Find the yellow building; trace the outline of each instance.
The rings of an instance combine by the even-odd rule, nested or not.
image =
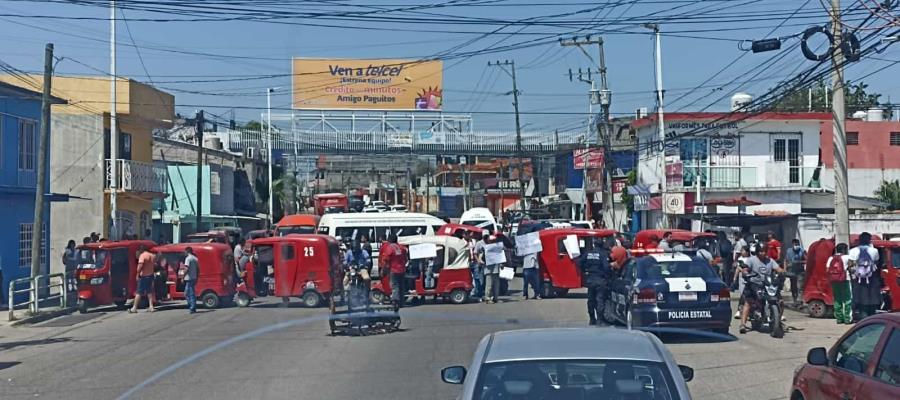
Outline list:
[[[108,238],[131,236],[145,237],[152,224],[152,200],[163,195],[166,182],[165,168],[153,166],[152,139],[154,130],[170,128],[174,117],[174,96],[130,79],[118,79],[116,108],[119,148],[117,160],[110,160],[110,80],[102,77],[54,77],[52,85],[54,95],[67,100],[68,104],[52,106],[50,186],[52,192],[71,195],[68,202],[55,203],[51,209],[50,234],[51,260],[56,260],[70,238],[80,243],[82,238],[94,231]],[[117,168],[116,196],[118,232],[111,232],[110,191],[110,172],[113,167]],[[41,76],[31,76],[28,82],[14,76],[0,76],[0,81],[39,91],[43,83]],[[62,267],[51,261],[51,271],[55,272]]]

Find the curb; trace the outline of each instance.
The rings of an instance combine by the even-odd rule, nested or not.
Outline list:
[[[40,312],[38,314],[15,320],[9,322],[8,326],[12,326],[29,325],[42,322],[65,315],[70,314],[77,310],[75,306],[52,311]]]

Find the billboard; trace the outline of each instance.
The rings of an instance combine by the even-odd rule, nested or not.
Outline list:
[[[573,151],[573,158],[574,168],[579,170],[584,168],[586,163],[588,168],[598,168],[603,167],[604,157],[604,152],[602,148],[598,148],[594,149],[577,149]]]
[[[440,110],[442,106],[442,61],[431,61],[392,59],[321,59],[293,58],[292,63],[292,106],[296,109],[337,109],[352,110],[356,109],[379,110]]]

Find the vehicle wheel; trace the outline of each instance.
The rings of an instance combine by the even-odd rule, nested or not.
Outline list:
[[[79,312],[83,314],[88,312],[88,305],[86,301],[81,299],[80,298],[77,302],[76,306]]]
[[[454,304],[463,304],[468,302],[469,295],[468,291],[462,288],[459,288],[452,290],[449,297],[451,302]]]
[[[203,294],[201,298],[201,302],[205,308],[210,309],[214,309],[219,307],[221,303],[221,300],[217,294],[213,292],[208,292]]]
[[[815,318],[824,318],[827,314],[827,307],[823,301],[819,300],[811,300],[807,305],[809,316]]]
[[[626,326],[629,330],[633,328],[633,313],[631,309],[629,308],[626,313]]]
[[[252,300],[249,296],[249,295],[243,292],[238,292],[236,296],[236,302],[237,306],[242,307],[248,307]]]
[[[781,320],[781,313],[778,306],[772,306],[770,312],[770,320],[772,321],[770,324],[770,335],[775,338],[783,338],[784,334],[784,326]]]
[[[321,296],[317,293],[313,291],[306,291],[301,298],[301,300],[304,306],[310,308],[318,307],[321,302]]]
[[[760,330],[762,326],[762,322],[758,319],[751,319],[751,322],[750,320],[752,330],[757,331],[759,331]]]
[[[803,400],[805,399],[803,395],[799,391],[795,391],[792,395],[790,399],[791,400]]]
[[[126,302],[125,300],[121,300],[119,301],[115,301],[114,303],[118,310],[124,310],[126,307]]]
[[[542,287],[542,297],[546,298],[550,298],[554,297],[555,292],[551,281],[544,281],[541,287]]]
[[[376,304],[381,304],[384,300],[385,297],[383,292],[380,290],[374,290],[370,292],[370,299],[371,303]]]

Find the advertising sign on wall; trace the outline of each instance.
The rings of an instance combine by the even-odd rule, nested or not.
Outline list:
[[[292,64],[293,74],[292,106],[296,109],[361,109],[394,110],[441,110],[443,103],[442,88],[442,61],[405,60],[397,59],[317,59],[295,58]]]
[[[575,169],[584,169],[586,164],[588,168],[599,168],[603,166],[604,158],[603,149],[592,149],[588,150],[584,149],[577,149],[573,151],[573,161]]]

